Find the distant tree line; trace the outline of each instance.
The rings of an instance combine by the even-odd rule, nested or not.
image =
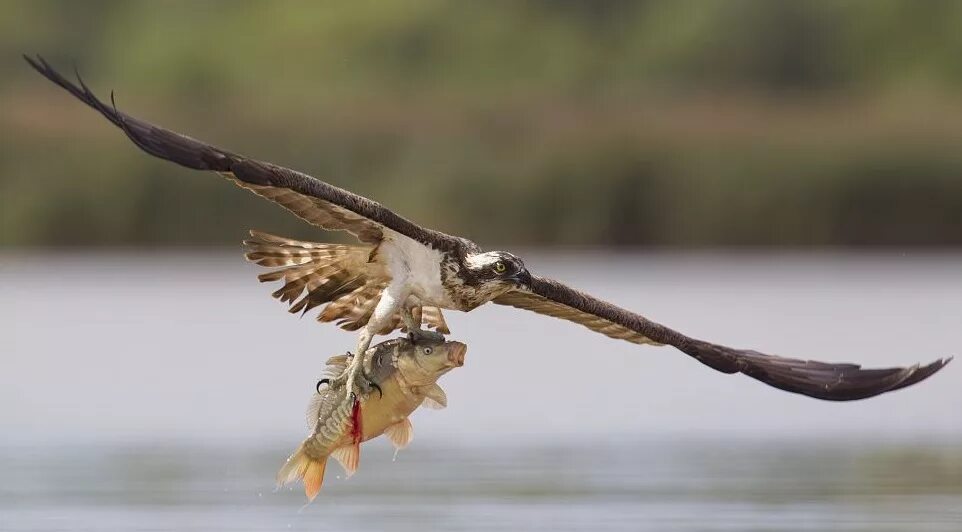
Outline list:
[[[962,244],[962,2],[865,1],[544,1],[424,2],[4,2],[0,22],[0,123],[0,246],[237,244],[247,227],[324,239],[287,213],[222,181],[154,160],[131,147],[119,132],[32,72],[18,59],[21,52],[39,52],[68,72],[76,64],[92,87],[105,96],[114,88],[118,105],[133,114],[242,153],[284,164],[374,198],[418,222],[494,244],[702,247],[737,246],[955,246]]]

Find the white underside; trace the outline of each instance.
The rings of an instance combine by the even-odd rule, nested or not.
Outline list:
[[[414,306],[424,305],[445,308],[453,308],[441,282],[441,265],[443,258],[442,253],[395,232],[385,229],[383,239],[378,249],[378,257],[385,265],[392,280],[384,290],[367,324],[359,331],[358,344],[355,353],[365,353],[370,346],[375,332],[380,330],[398,311],[402,311],[406,326],[409,330],[420,329],[420,323],[414,322],[409,309]],[[359,370],[361,357],[356,357],[348,367],[347,392],[351,393]]]
[[[386,264],[392,280],[385,292],[402,301],[412,296],[421,304],[451,309],[453,305],[442,285],[440,267],[444,257],[441,252],[392,231],[385,231],[385,237],[379,250]]]

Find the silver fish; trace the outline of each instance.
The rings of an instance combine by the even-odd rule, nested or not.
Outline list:
[[[397,338],[380,343],[367,351],[362,362],[367,379],[362,379],[357,383],[358,395],[348,395],[345,385],[333,379],[322,380],[308,410],[308,421],[312,431],[309,437],[297,448],[277,474],[279,487],[303,479],[306,498],[313,500],[321,488],[328,458],[333,457],[340,462],[349,477],[355,472],[359,464],[360,443],[385,434],[399,450],[412,440],[413,430],[408,416],[419,407],[443,408],[447,402],[446,395],[437,383],[439,378],[452,369],[463,365],[467,346],[461,342],[447,341],[438,335],[419,339],[415,342],[407,338]],[[349,354],[332,357],[328,360],[327,373],[333,377],[342,375],[354,356]]]

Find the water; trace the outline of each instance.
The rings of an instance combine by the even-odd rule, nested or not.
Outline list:
[[[0,482],[0,521],[4,530],[419,530],[713,530],[956,531],[962,528],[962,446],[773,441],[622,441],[584,445],[553,444],[470,447],[418,445],[392,462],[389,447],[371,444],[365,449],[361,471],[349,480],[336,480],[334,465],[318,500],[300,512],[304,495],[299,489],[274,492],[271,480],[289,445],[223,449],[201,446],[112,446],[77,449],[9,449],[0,459],[4,474]]]
[[[0,255],[0,322],[5,341],[0,360],[0,530],[723,530],[962,531],[962,393],[955,363],[922,385],[866,401],[845,404],[821,402],[774,390],[744,377],[719,374],[668,348],[641,347],[605,339],[572,325],[497,306],[447,317],[456,338],[470,344],[466,366],[444,377],[450,408],[414,414],[415,442],[392,462],[393,451],[382,441],[365,445],[360,472],[350,480],[338,480],[339,469],[332,464],[320,498],[302,511],[303,493],[273,489],[273,474],[306,431],[302,413],[325,356],[351,348],[354,336],[287,315],[251,277],[257,271],[229,253],[123,253],[87,255],[34,253]],[[927,361],[953,352],[962,342],[962,255],[594,255],[533,254],[532,269],[544,271],[693,335],[720,342],[810,358],[857,361],[879,366]]]

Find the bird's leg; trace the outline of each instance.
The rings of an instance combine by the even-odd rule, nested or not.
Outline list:
[[[416,305],[411,301],[414,297],[409,297],[402,308],[400,314],[405,327],[410,334],[421,329],[421,320],[415,318],[413,310]]]
[[[346,391],[349,396],[354,392],[358,375],[361,371],[363,364],[364,355],[370,346],[374,335],[370,328],[370,324],[361,329],[357,346],[357,349],[346,370]]]
[[[350,395],[356,388],[358,376],[361,371],[366,353],[370,346],[374,335],[384,327],[399,309],[406,296],[397,292],[403,289],[403,282],[396,285],[390,285],[382,294],[368,322],[359,332],[357,348],[344,374],[340,376],[335,380],[345,382],[347,395]]]

